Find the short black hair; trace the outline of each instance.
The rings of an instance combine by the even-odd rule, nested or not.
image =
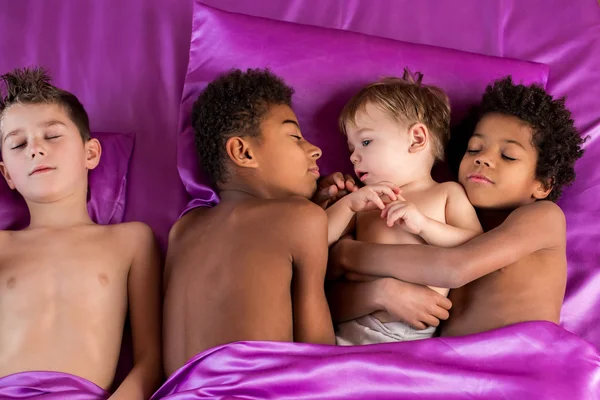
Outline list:
[[[192,125],[194,129],[196,146],[201,166],[213,185],[227,180],[226,160],[227,156],[225,146],[228,139],[235,136],[250,136],[255,137],[260,135],[260,124],[272,105],[286,105],[291,106],[291,99],[294,91],[268,69],[249,69],[244,72],[239,69],[235,69],[209,83],[193,105],[192,114]]]
[[[42,67],[38,66],[29,68],[19,68],[0,76],[0,80],[4,89],[0,96],[0,122],[7,108],[15,104],[57,104],[61,106],[66,110],[69,117],[78,129],[84,142],[88,141],[91,137],[90,133],[89,118],[83,106],[76,96],[51,84],[51,79],[47,71]]]
[[[528,86],[513,83],[512,77],[508,76],[495,82],[487,87],[480,105],[471,110],[470,114],[458,125],[454,128],[448,151],[448,161],[453,172],[457,174],[461,159],[465,153],[468,142],[478,122],[487,114],[496,113],[517,117],[528,124],[532,130],[532,142],[538,153],[538,157],[536,169],[536,178],[553,189],[545,200],[555,201],[560,198],[563,188],[571,184],[575,178],[574,164],[584,153],[582,146],[585,141],[576,128],[570,112],[565,105],[565,98],[553,99],[540,84],[533,84]]]

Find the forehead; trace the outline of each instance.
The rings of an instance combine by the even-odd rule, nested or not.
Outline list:
[[[371,102],[367,102],[357,110],[353,121],[348,121],[346,124],[346,130],[348,135],[352,135],[366,128],[371,128],[371,129],[388,127],[395,128],[399,128],[402,124],[397,120],[393,118],[386,112],[376,105]]]
[[[526,147],[532,147],[532,130],[530,125],[524,121],[514,116],[492,113],[494,114],[488,114],[481,118],[476,127],[474,133],[480,135],[487,140],[500,141],[516,141]]]
[[[293,127],[297,129],[299,126],[297,118],[291,107],[284,105],[275,105],[270,107],[266,114],[264,116],[260,124],[260,131],[261,136],[266,137],[273,135],[277,136],[281,134],[281,130],[287,127]]]
[[[74,125],[68,116],[64,108],[57,104],[14,104],[4,111],[0,127],[0,133],[3,135],[19,129],[26,130],[46,124],[50,121],[55,121],[60,122],[69,127],[74,127]]]
[[[284,121],[289,120],[299,122],[293,110],[287,105],[274,105],[269,107],[269,109],[263,118],[262,125],[281,125]]]

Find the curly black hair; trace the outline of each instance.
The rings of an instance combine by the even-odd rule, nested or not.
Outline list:
[[[529,86],[513,83],[512,77],[508,76],[495,82],[487,87],[480,105],[471,110],[470,114],[458,125],[453,130],[451,141],[448,147],[448,162],[454,173],[457,174],[461,159],[465,153],[469,139],[474,132],[475,127],[481,118],[487,114],[498,113],[516,117],[532,126],[532,142],[538,153],[538,159],[536,169],[536,178],[542,182],[546,183],[552,190],[546,200],[556,201],[560,198],[563,188],[571,184],[575,178],[574,164],[584,153],[582,146],[585,141],[580,135],[574,124],[571,113],[565,106],[565,98],[553,99],[540,84],[533,84]]]
[[[291,106],[291,100],[294,90],[285,84],[283,80],[275,75],[269,69],[249,69],[244,72],[237,68],[219,77],[210,83],[200,95],[192,107],[192,125],[194,129],[196,146],[201,166],[213,185],[227,180],[227,174],[226,161],[227,157],[225,145],[229,138],[235,136],[248,136],[255,137],[260,135],[260,124],[271,106],[280,105],[286,105]]]

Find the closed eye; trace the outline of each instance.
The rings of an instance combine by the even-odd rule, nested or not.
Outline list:
[[[469,154],[476,154],[481,150],[477,149],[468,149],[467,152]]]
[[[55,139],[60,137],[60,135],[56,135],[52,136],[47,136],[46,139]]]
[[[297,139],[297,140],[301,140],[303,138],[301,136],[297,135],[290,135],[293,137]]]
[[[21,148],[25,146],[26,144],[27,143],[23,143],[12,147],[11,149],[13,150]]]
[[[509,161],[516,161],[516,159],[511,157],[505,156],[507,155],[502,154],[502,158]]]

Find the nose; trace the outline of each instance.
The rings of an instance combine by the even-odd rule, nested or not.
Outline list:
[[[309,147],[308,148],[308,153],[311,158],[318,159],[322,156],[322,150],[318,147],[312,144],[308,143]]]
[[[474,161],[476,165],[484,165],[488,167],[492,167],[492,161],[488,154],[483,152],[480,152],[476,157]]]
[[[353,151],[350,157],[350,160],[353,165],[356,165],[360,160],[360,158],[356,150],[354,151]]]
[[[43,145],[40,141],[36,140],[34,140],[29,147],[29,152],[32,159],[34,159],[37,157],[44,156],[46,155],[46,151]]]

